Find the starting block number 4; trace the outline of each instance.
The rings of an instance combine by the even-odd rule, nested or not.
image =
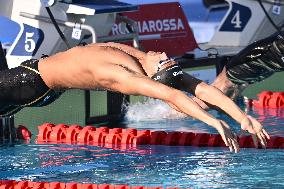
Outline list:
[[[277,5],[273,5],[272,9],[272,13],[276,15],[280,15],[281,13],[281,6]]]
[[[237,11],[235,15],[233,17],[231,21],[232,25],[234,25],[235,28],[241,28],[241,25],[242,23],[240,19],[240,11]]]
[[[220,26],[220,31],[233,32],[240,32],[244,30],[244,29],[251,17],[252,13],[250,8],[240,4],[233,2],[232,1],[232,6],[231,10],[227,16],[221,27]]]

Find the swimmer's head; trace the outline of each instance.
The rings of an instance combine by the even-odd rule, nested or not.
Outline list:
[[[180,89],[181,87],[181,81],[183,77],[183,72],[180,66],[176,63],[175,63],[173,59],[167,59],[159,62],[158,69],[157,71],[151,78],[159,82],[176,89]],[[166,64],[168,64],[170,65],[162,69],[161,68],[161,67]]]

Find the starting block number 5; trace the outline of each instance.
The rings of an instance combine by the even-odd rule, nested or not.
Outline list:
[[[26,32],[25,43],[25,50],[30,53],[31,51],[32,53],[35,49],[36,45],[35,46],[35,41],[33,39],[34,33],[32,33]]]
[[[14,46],[10,47],[13,48],[11,52],[11,55],[16,56],[34,56],[37,52],[42,43],[44,38],[44,34],[42,30],[26,24],[23,24],[23,32],[21,33],[19,39],[14,41],[15,46],[13,47]]]

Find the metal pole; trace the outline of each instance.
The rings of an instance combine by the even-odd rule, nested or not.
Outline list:
[[[24,12],[20,12],[20,16],[26,17],[27,18],[34,19],[48,23],[51,23],[51,19],[47,17],[36,15]],[[92,26],[84,24],[80,24],[82,30],[83,29],[89,31],[92,35],[92,42],[95,43],[97,42],[97,37],[95,29]],[[79,23],[64,21],[56,19],[56,23],[57,21],[58,25],[60,25],[72,28],[73,28]]]

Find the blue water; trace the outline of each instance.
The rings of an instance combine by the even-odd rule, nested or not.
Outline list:
[[[64,144],[50,145],[22,144],[18,143],[13,145],[1,147],[0,156],[0,180],[5,179],[23,180],[44,181],[49,182],[53,181],[68,182],[123,184],[149,186],[165,186],[163,187],[175,186],[185,188],[191,187],[196,188],[284,188],[284,175],[283,171],[284,167],[284,150],[280,149],[242,149],[240,153],[235,154],[229,152],[227,148],[209,148],[162,146],[140,146],[132,149],[118,148],[114,149],[105,147],[65,145]],[[159,130],[193,130],[200,132],[207,132],[214,133],[216,132],[200,122],[187,118],[163,121],[159,120],[153,121],[126,121],[125,124],[131,127],[144,128],[149,128]],[[247,110],[261,121],[270,134],[284,136],[284,110],[271,110],[259,111]],[[239,126],[228,118],[214,112],[210,112],[221,118],[226,120],[238,131]]]
[[[129,127],[143,129],[177,131],[199,132],[218,133],[215,129],[197,121],[193,119],[187,117],[183,114],[178,114],[165,103],[164,103],[159,100],[147,99],[142,103],[138,103],[130,106],[126,115],[126,119],[125,124]],[[284,136],[284,109],[259,109],[247,108],[243,103],[239,103],[239,106],[246,112],[256,118],[264,125],[266,130],[273,136],[275,135],[280,136]],[[210,111],[209,113],[216,117],[225,121],[229,124],[236,133],[240,133],[240,125],[236,122],[227,116],[223,114],[216,111]]]
[[[283,150],[267,150],[245,149],[237,154],[233,154],[222,148],[212,148],[174,147],[159,146],[155,147],[143,147],[127,151],[123,150],[114,150],[105,148],[81,146],[51,145],[16,145],[15,147],[1,148],[1,154],[0,179],[11,179],[20,180],[74,182],[93,183],[102,183],[123,184],[149,186],[170,186],[208,188],[238,188],[264,186],[283,186],[283,180],[284,176],[283,171],[284,164],[283,157]]]

